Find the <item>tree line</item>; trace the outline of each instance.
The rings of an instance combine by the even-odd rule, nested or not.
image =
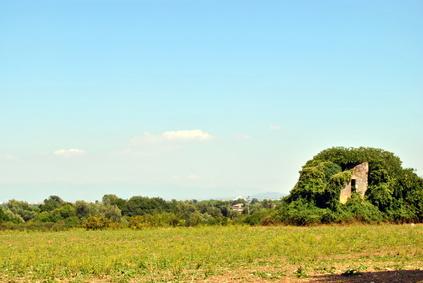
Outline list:
[[[56,196],[50,196],[40,204],[30,204],[24,201],[10,200],[0,206],[0,226],[4,229],[63,229],[77,227],[83,227],[87,229],[120,228],[127,227],[137,229],[148,227],[183,226],[190,227],[200,225],[223,225],[244,223],[253,225],[260,224],[263,215],[270,215],[279,201],[253,199],[249,201],[242,199],[229,201],[219,200],[206,200],[202,201],[192,200],[181,201],[175,200],[167,201],[158,197],[151,197],[135,196],[128,199],[124,199],[112,194],[103,195],[102,201],[91,202],[81,201],[67,202]],[[244,210],[238,211],[233,209],[234,204],[241,204]]]
[[[215,200],[198,201],[194,200],[181,201],[175,200],[167,201],[161,198],[137,196],[126,199],[111,194],[103,196],[101,201],[91,202],[81,201],[67,202],[56,196],[51,196],[39,204],[32,204],[22,201],[12,200],[0,205],[0,229],[64,229],[78,227],[89,229],[124,228],[141,229],[145,227],[216,225],[246,224],[251,225],[270,225],[283,224],[302,225],[361,222],[370,223],[387,222],[400,223],[423,222],[423,179],[416,174],[414,170],[402,167],[402,161],[391,152],[375,148],[350,148],[336,147],[322,151],[306,163],[301,169],[299,180],[288,196],[278,200],[248,200],[240,199],[231,201]],[[363,162],[369,162],[368,188],[363,199],[359,194],[353,194],[345,204],[339,203],[340,192],[351,179],[351,169]],[[241,209],[233,206],[241,203]]]

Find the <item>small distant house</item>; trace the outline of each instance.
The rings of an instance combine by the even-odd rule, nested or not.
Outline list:
[[[233,205],[232,206],[232,210],[236,211],[237,212],[242,213],[244,210],[244,204],[242,203],[238,203]]]
[[[352,174],[351,179],[347,185],[341,190],[340,197],[340,203],[346,203],[353,193],[355,192],[359,194],[364,198],[366,192],[368,187],[368,181],[369,165],[367,161],[356,166],[352,170]]]

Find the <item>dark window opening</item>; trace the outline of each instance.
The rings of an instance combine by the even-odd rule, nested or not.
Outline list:
[[[356,192],[357,188],[357,184],[356,179],[352,179],[351,182],[351,192]]]

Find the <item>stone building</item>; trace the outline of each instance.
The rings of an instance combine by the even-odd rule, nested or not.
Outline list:
[[[350,182],[341,190],[340,197],[340,202],[342,203],[346,203],[349,198],[350,198],[352,193],[355,192],[359,193],[363,198],[368,187],[368,179],[369,165],[367,161],[356,166],[351,170],[352,174]]]
[[[238,203],[233,205],[232,206],[232,210],[236,211],[237,212],[242,213],[244,210],[244,204],[242,203]]]

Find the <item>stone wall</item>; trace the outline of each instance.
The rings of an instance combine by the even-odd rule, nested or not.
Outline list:
[[[368,178],[369,166],[367,161],[356,166],[352,169],[352,176],[350,181],[341,192],[340,197],[340,202],[342,203],[346,203],[349,198],[350,198],[352,193],[354,190],[358,193],[363,197],[364,197],[366,190],[367,192],[368,184]],[[355,181],[355,187],[354,189],[352,185]]]

